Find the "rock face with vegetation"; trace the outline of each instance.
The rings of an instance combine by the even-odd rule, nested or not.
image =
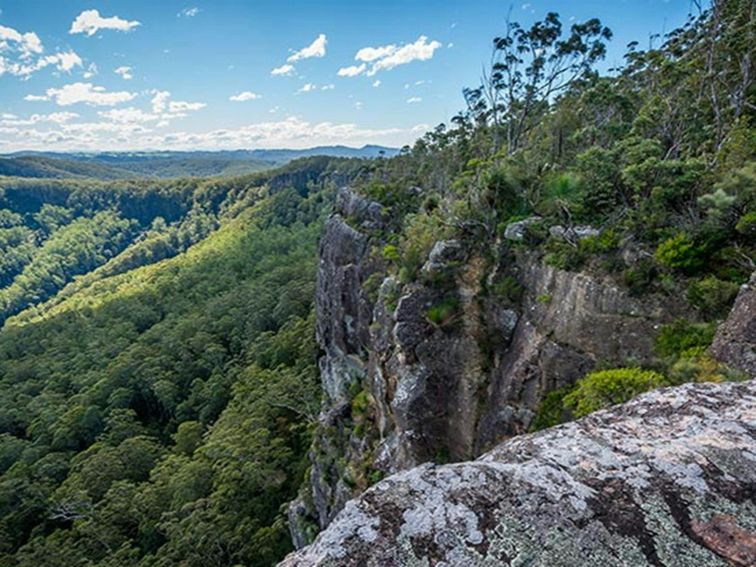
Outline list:
[[[725,385],[697,384],[659,390],[574,422],[507,441],[474,461],[439,466],[427,464],[395,475],[375,485],[347,506],[313,544],[282,562],[285,567],[340,565],[388,566],[441,564],[451,566],[484,565],[602,566],[606,565],[745,566],[756,563],[756,506],[752,498],[756,490],[756,381]]]
[[[376,161],[341,191],[320,243],[316,307],[323,401],[310,453],[310,473],[288,516],[295,545],[301,546],[330,524],[349,501],[383,478],[426,464],[471,461],[508,439],[586,415],[655,388],[693,382],[721,382],[754,377],[753,281],[746,285],[756,265],[756,174],[752,130],[753,80],[742,73],[751,61],[754,14],[751,2],[722,0],[668,36],[664,45],[646,52],[631,46],[626,65],[616,76],[598,76],[591,67],[602,55],[610,32],[595,19],[564,30],[556,13],[527,29],[514,24],[493,43],[493,67],[480,87],[465,90],[467,109],[391,159]],[[717,85],[710,94],[701,94],[703,84]]]
[[[711,350],[715,357],[725,362],[731,366],[739,369],[751,375],[756,377],[756,272],[755,271],[749,282],[741,287],[732,310],[726,321],[719,328],[712,344]]]

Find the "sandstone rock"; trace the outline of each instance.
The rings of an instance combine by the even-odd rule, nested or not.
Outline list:
[[[342,187],[337,194],[336,204],[335,208],[345,217],[355,219],[363,227],[367,229],[373,229],[382,227],[384,223],[383,218],[383,210],[381,205],[375,201],[371,201],[353,191],[347,187]]]
[[[426,272],[432,272],[442,270],[454,262],[458,262],[464,259],[464,252],[459,241],[455,240],[448,240],[446,241],[439,241],[435,243],[429,254],[428,259],[422,269]]]
[[[323,386],[330,399],[342,398],[348,384],[365,371],[362,365],[352,354],[362,352],[367,346],[369,339],[368,329],[371,313],[371,308],[361,288],[361,284],[365,276],[361,268],[361,263],[367,249],[367,237],[349,226],[339,215],[334,215],[327,221],[320,245],[316,293],[317,326],[316,332],[319,343],[326,353],[320,363]]]
[[[587,225],[580,225],[566,228],[560,225],[556,225],[549,228],[549,233],[552,237],[559,238],[572,242],[578,242],[578,241],[588,237],[597,236],[600,234],[600,230]]]
[[[475,461],[441,466],[425,465],[389,477],[350,502],[312,545],[285,558],[283,567],[330,566],[394,566],[417,565],[473,566],[526,565],[547,567],[572,566],[748,566],[756,564],[756,437],[756,380],[744,383],[687,385],[650,392],[626,404],[601,411],[576,422],[510,440]]]
[[[511,223],[506,226],[504,235],[505,239],[515,241],[521,241],[524,239],[526,227],[541,220],[541,217],[535,216],[523,220]]]
[[[733,307],[727,319],[718,329],[710,351],[714,357],[735,369],[743,371],[751,377],[756,377],[756,273],[754,273],[749,282],[741,287]]]

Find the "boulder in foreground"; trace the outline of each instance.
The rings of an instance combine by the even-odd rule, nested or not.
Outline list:
[[[313,544],[285,558],[283,566],[373,566],[438,565],[455,566],[488,565],[569,566],[756,566],[756,380],[741,383],[693,384],[650,392],[630,402],[537,434],[526,435],[507,441],[475,461],[439,466],[427,464],[387,478],[350,502]]]

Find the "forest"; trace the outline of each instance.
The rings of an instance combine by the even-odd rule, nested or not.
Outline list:
[[[566,26],[555,12],[527,28],[512,22],[492,44],[492,56],[480,84],[463,89],[464,110],[391,157],[355,158],[307,157],[275,169],[222,178],[195,177],[172,161],[183,177],[164,179],[94,175],[85,166],[73,176],[47,172],[43,161],[0,178],[0,565],[11,567],[61,566],[273,565],[292,549],[285,509],[309,480],[309,451],[321,406],[314,304],[318,239],[339,187],[347,184],[381,205],[388,225],[374,231],[375,259],[403,284],[428,277],[421,270],[435,242],[455,237],[494,255],[528,250],[556,269],[601,275],[639,298],[651,293],[684,299],[694,315],[661,328],[654,363],[597,369],[568,389],[552,392],[542,406],[533,428],[545,427],[586,414],[649,389],[682,382],[738,380],[745,376],[713,360],[706,350],[740,289],[756,268],[755,5],[750,0],[720,0],[648,49],[631,43],[622,68],[596,71],[613,33],[596,19]],[[513,299],[523,292],[512,273],[485,283],[488,295]],[[452,299],[428,312],[428,321],[440,328],[453,318],[458,303]],[[523,221],[522,239],[510,242],[507,228]],[[367,293],[377,294],[377,282],[363,282]],[[358,395],[352,406],[370,405]]]

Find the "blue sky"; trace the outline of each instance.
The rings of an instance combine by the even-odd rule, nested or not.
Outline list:
[[[66,150],[225,149],[271,147],[302,147],[339,143],[355,146],[371,143],[399,146],[412,141],[430,127],[447,120],[463,106],[461,87],[475,85],[490,54],[491,38],[503,33],[510,6],[512,19],[528,25],[549,11],[559,12],[565,24],[597,16],[615,32],[604,67],[620,64],[627,43],[635,39],[647,46],[650,34],[666,32],[683,23],[691,7],[691,0],[532,0],[528,2],[416,0],[371,2],[234,0],[156,1],[0,0],[0,153],[29,149]]]

